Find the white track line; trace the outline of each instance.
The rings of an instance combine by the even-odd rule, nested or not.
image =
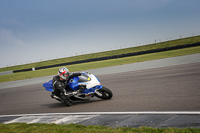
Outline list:
[[[185,111],[171,111],[173,112],[163,111],[159,112],[155,111],[151,111],[149,112],[85,112],[69,113],[49,113],[33,114],[24,114],[8,115],[0,115],[0,117],[12,117],[16,116],[17,118],[17,116],[21,117],[26,116],[44,116],[61,115],[200,115],[200,111],[193,111],[189,112]]]

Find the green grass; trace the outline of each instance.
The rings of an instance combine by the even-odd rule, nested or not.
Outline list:
[[[151,44],[142,46],[134,47],[123,49],[110,51],[97,53],[83,55],[71,57],[65,58],[63,58],[52,60],[40,62],[28,64],[26,65],[22,65],[10,67],[0,68],[0,72],[4,71],[17,70],[25,69],[29,68],[45,66],[57,64],[69,62],[82,60],[94,58],[101,57],[116,55],[117,55],[134,52],[149,50],[153,49],[162,48],[173,46],[186,44],[190,44],[198,42],[200,42],[200,36],[194,36],[196,37],[191,37],[180,39],[169,41],[158,43]]]
[[[200,46],[196,47],[182,49],[169,51],[157,53],[148,54],[130,57],[121,58],[117,59],[113,59],[109,60],[101,61],[86,63],[71,65],[65,67],[68,67],[70,71],[82,71],[90,69],[100,68],[104,67],[113,66],[119,65],[146,61],[159,59],[172,57],[186,55],[198,53],[200,53]],[[0,82],[5,82],[19,80],[33,78],[37,77],[41,77],[51,75],[56,75],[58,70],[58,67],[53,67],[55,68],[43,69],[35,71],[24,72],[16,73],[5,75],[0,76]]]
[[[142,127],[137,128],[121,127],[116,128],[101,126],[88,126],[72,124],[65,125],[47,124],[31,124],[19,123],[16,123],[12,124],[0,124],[0,132],[3,133],[100,133],[98,132],[105,133],[133,133],[137,132],[146,133],[198,133],[200,132],[200,128],[184,128],[180,129],[176,128],[160,128]]]

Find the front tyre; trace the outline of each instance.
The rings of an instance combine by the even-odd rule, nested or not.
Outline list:
[[[112,90],[110,90],[107,88],[103,86],[101,89],[97,90],[97,93],[96,91],[95,96],[101,99],[106,100],[111,99],[113,95],[111,91]]]

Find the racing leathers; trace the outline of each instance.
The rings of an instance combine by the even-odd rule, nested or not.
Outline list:
[[[59,97],[60,96],[64,94],[68,94],[66,93],[71,91],[71,88],[68,87],[67,84],[70,79],[74,77],[82,75],[81,74],[81,72],[77,72],[75,73],[70,73],[69,76],[68,80],[61,80],[59,75],[54,76],[52,82],[53,82],[53,86],[54,92],[53,90],[52,95],[55,95]]]

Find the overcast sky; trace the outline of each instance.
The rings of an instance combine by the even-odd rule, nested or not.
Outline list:
[[[9,65],[16,65],[64,57],[73,56],[77,54],[83,54],[127,47],[132,47],[138,45],[143,45],[148,43],[152,43],[156,40],[166,41],[168,39],[176,39],[181,37],[186,37],[194,35],[200,35],[200,0],[0,0],[0,67],[5,67]]]

